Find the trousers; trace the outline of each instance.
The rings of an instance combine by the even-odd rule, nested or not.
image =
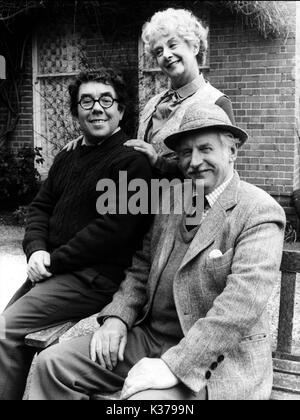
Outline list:
[[[24,339],[27,334],[35,332],[41,329],[57,325],[68,320],[78,320],[94,314],[98,312],[111,301],[113,295],[118,288],[117,284],[99,274],[91,276],[91,270],[87,269],[79,272],[57,275],[32,287],[31,283],[28,279],[14,296],[1,316],[0,330],[0,400],[22,400],[30,367],[36,350],[25,346]]]
[[[130,369],[143,357],[158,358],[170,347],[176,343],[167,342],[157,337],[144,327],[136,326],[129,333],[123,362],[119,362],[116,368],[112,371],[102,368],[97,362],[93,362],[90,357],[90,342],[93,335],[88,335],[70,340],[51,347],[42,352],[37,358],[30,385],[28,399],[33,400],[90,400],[93,394],[102,393],[114,393],[121,390]],[[197,395],[182,384],[169,389],[160,390],[154,389],[141,392],[134,395],[129,399],[138,400],[205,400],[207,396],[205,389]]]

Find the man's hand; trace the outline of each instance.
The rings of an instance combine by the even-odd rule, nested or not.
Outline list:
[[[48,252],[44,251],[35,251],[31,256],[28,263],[27,269],[27,273],[28,277],[32,283],[34,283],[42,281],[47,279],[48,278],[52,277],[52,275],[47,269],[50,265],[50,255]]]
[[[127,328],[124,322],[117,318],[112,317],[107,319],[101,328],[94,333],[90,345],[90,350],[91,360],[95,362],[97,360],[103,368],[112,371],[117,365],[118,361],[124,361],[124,353],[127,342]]]
[[[127,399],[136,393],[150,389],[167,389],[176,386],[179,382],[178,378],[173,373],[162,359],[154,358],[153,359],[147,358],[143,358],[130,370],[124,384],[121,396],[122,399]]]
[[[158,154],[157,153],[152,145],[144,141],[136,139],[132,139],[123,144],[128,147],[133,147],[134,149],[143,153],[147,156],[149,160],[151,165],[154,166],[156,163],[158,158]]]

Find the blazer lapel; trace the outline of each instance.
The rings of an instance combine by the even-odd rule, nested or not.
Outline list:
[[[147,141],[148,133],[152,125],[152,116],[154,113],[158,104],[166,93],[167,92],[163,92],[157,99],[156,101],[152,103],[144,114],[140,125],[140,129],[139,136],[143,138],[144,141]]]
[[[151,300],[154,294],[157,284],[162,272],[166,265],[170,255],[173,249],[176,233],[180,223],[182,216],[180,215],[170,215],[167,224],[163,232],[160,237],[155,254],[153,258],[153,262],[149,276],[150,300]]]
[[[226,211],[236,205],[237,201],[237,192],[240,179],[236,171],[232,180],[228,186],[215,203],[208,213],[195,236],[181,264],[180,269],[181,269],[200,253],[208,247],[214,240],[217,234],[224,224],[226,217]]]

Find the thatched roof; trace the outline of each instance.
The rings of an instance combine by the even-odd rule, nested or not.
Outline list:
[[[287,7],[284,1],[218,1],[218,7],[222,6],[241,16],[244,21],[252,27],[256,27],[262,35],[266,38],[270,36],[281,37],[279,36],[284,36],[289,32],[290,16]],[[216,2],[213,2],[214,6],[216,6]]]
[[[284,1],[204,1],[199,2],[220,12],[225,9],[229,10],[243,19],[247,25],[257,28],[262,35],[266,38],[273,36],[278,37],[286,35],[289,30],[289,16],[287,8]],[[83,4],[93,7],[98,7],[100,9],[107,6],[108,4],[112,7],[116,7],[116,13],[118,13],[118,9],[126,4],[126,0],[82,0],[79,2],[76,0],[0,0],[0,21],[7,23],[22,14],[26,14],[30,13],[35,9],[46,9],[55,7],[60,8],[67,4],[74,7],[74,10]],[[143,9],[148,2],[136,1],[134,7],[137,12],[139,3]],[[131,7],[128,7],[131,18],[134,18]],[[195,5],[196,1],[191,1],[191,5]],[[177,4],[181,2],[173,1]],[[185,5],[189,2],[184,1]],[[162,5],[158,3],[158,7]]]

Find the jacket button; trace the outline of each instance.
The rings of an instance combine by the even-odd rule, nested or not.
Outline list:
[[[212,370],[216,370],[217,366],[218,368],[218,364],[219,363],[216,362],[212,363],[212,364],[210,368]]]
[[[207,371],[205,376],[206,380],[209,380],[211,377],[211,372],[209,371]]]
[[[217,363],[222,363],[224,360],[225,358],[222,354],[221,356],[219,356],[217,361],[219,362]]]

